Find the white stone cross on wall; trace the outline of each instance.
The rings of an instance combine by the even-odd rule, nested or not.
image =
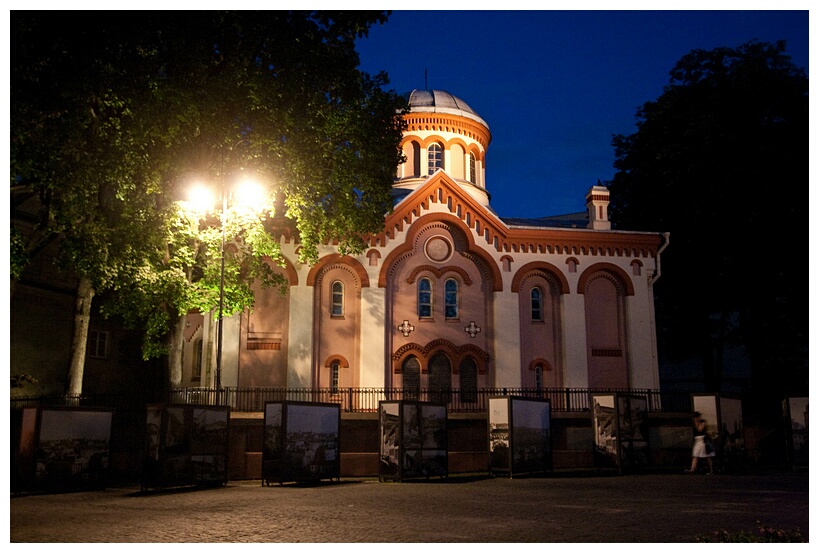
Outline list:
[[[410,324],[408,320],[404,320],[402,324],[398,326],[398,331],[402,332],[403,336],[408,337],[411,332],[415,330],[414,326]]]
[[[469,325],[464,328],[465,332],[469,334],[471,338],[474,338],[481,330],[481,328],[474,322],[476,321],[471,321]]]

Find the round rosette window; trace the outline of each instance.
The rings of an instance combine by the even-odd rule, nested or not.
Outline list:
[[[425,244],[424,249],[426,257],[431,261],[441,263],[447,261],[451,256],[453,252],[453,247],[449,240],[441,236],[435,236],[428,239]]]

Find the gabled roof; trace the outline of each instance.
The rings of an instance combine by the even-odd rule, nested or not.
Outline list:
[[[653,257],[662,242],[662,235],[658,233],[587,229],[579,214],[538,219],[503,219],[476,201],[457,183],[444,172],[439,170],[417,189],[405,197],[386,218],[384,232],[371,238],[371,246],[385,246],[400,232],[420,217],[436,203],[445,205],[450,214],[460,220],[465,227],[475,230],[479,236],[475,243],[483,243],[499,252],[562,253],[646,257]],[[582,227],[576,225],[582,221]]]

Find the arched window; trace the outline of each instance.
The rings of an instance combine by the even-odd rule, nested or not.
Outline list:
[[[339,281],[335,281],[332,285],[331,316],[344,316],[344,288],[343,283]]]
[[[439,143],[434,143],[428,146],[428,175],[432,175],[438,168],[444,168],[443,159],[443,150]]]
[[[418,314],[419,318],[432,318],[432,284],[429,278],[421,278],[418,283]]]
[[[531,299],[531,321],[543,321],[543,294],[540,288],[534,287],[536,288],[532,288],[530,295]]]
[[[445,283],[445,318],[450,319],[454,319],[458,317],[458,282],[454,279],[448,279]]]
[[[420,388],[420,361],[414,356],[410,356],[402,363],[402,374],[404,397],[407,398],[417,398]]]
[[[201,378],[202,360],[202,350],[203,342],[202,338],[199,338],[194,341],[192,355],[193,362],[192,369],[192,375],[191,379],[198,382]]]
[[[477,375],[477,365],[475,361],[472,357],[466,357],[461,362],[459,368],[461,401],[465,403],[473,403],[477,402],[477,390],[478,386]]]
[[[332,361],[330,368],[330,389],[331,393],[337,393],[339,389],[340,365],[339,361]]]
[[[467,181],[473,184],[476,184],[476,162],[475,155],[470,152],[467,156]]]
[[[406,160],[403,166],[403,171],[400,177],[419,177],[420,175],[421,160],[420,155],[420,146],[417,141],[412,141],[404,144],[403,150]]]
[[[452,368],[450,359],[444,353],[440,352],[432,356],[429,362],[428,368],[429,376],[429,385],[430,391],[429,396],[431,401],[441,403],[449,403],[449,398],[451,387],[451,376]]]
[[[539,363],[535,368],[535,386],[537,390],[541,390],[543,387],[543,366]]]

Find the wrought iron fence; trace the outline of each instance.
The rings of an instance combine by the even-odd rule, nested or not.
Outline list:
[[[170,403],[214,404],[230,406],[232,410],[243,412],[262,412],[266,401],[302,401],[340,404],[342,412],[378,412],[379,401],[408,399],[446,404],[450,413],[479,413],[486,412],[489,397],[505,395],[549,399],[552,412],[581,412],[589,410],[591,395],[597,393],[618,393],[645,397],[650,412],[691,412],[690,394],[685,392],[666,392],[648,389],[614,389],[552,388],[546,389],[524,388],[487,388],[475,390],[441,389],[341,388],[337,389],[321,388],[222,388],[218,398],[216,388],[178,388],[168,392],[166,400]]]
[[[483,413],[487,410],[489,397],[506,395],[524,397],[549,399],[552,412],[582,412],[590,410],[591,395],[599,393],[615,393],[646,397],[649,412],[691,412],[690,392],[665,392],[650,389],[518,388],[486,388],[474,390],[442,389],[341,388],[337,389],[287,388],[223,388],[217,392],[216,388],[196,387],[170,389],[157,402],[205,405],[224,405],[238,412],[262,412],[267,401],[302,401],[340,404],[342,412],[378,412],[379,401],[408,399],[446,404],[449,413]],[[116,407],[132,403],[134,399],[112,394],[92,394],[83,396],[25,397],[11,398],[11,408],[48,405],[49,406]]]

